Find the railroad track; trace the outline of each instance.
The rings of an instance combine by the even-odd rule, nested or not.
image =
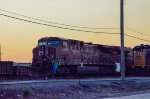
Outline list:
[[[80,81],[81,82],[98,82],[99,83],[105,81],[119,81],[122,79],[118,78],[90,78],[88,79],[55,79],[41,80],[30,80],[18,81],[14,80],[10,81],[0,81],[0,85],[10,85],[19,84],[23,84],[38,83],[53,83],[60,82],[58,83],[62,82],[66,82],[77,83]],[[124,79],[127,81],[134,80],[149,80],[150,82],[150,77],[128,77]]]

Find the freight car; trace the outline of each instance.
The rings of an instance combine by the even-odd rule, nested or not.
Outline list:
[[[0,61],[0,79],[8,79],[6,78],[10,79],[18,77],[23,77],[32,75],[31,74],[31,64],[29,63],[16,63],[12,61]]]
[[[120,61],[120,47],[116,46],[111,46],[96,44],[88,43],[81,41],[77,40],[67,39],[56,37],[46,37],[38,40],[38,44],[37,45],[33,50],[33,54],[32,69],[35,75],[51,75],[52,73],[53,61],[57,59],[59,62],[60,66],[58,70],[58,72],[59,74],[64,73],[71,73],[75,74],[78,66],[80,66],[82,63],[83,65],[84,66],[95,66],[99,67],[99,69],[100,73],[109,74],[113,74],[115,70],[115,63],[121,62]],[[127,56],[128,54],[131,50],[131,48],[125,48],[125,55]]]
[[[11,61],[0,61],[0,76],[3,77],[7,77],[12,75],[13,73],[13,62]]]
[[[31,63],[13,63],[14,76],[17,77],[26,77],[31,76],[32,72],[31,74],[32,71],[31,70]]]

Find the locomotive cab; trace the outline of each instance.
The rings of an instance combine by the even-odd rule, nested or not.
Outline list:
[[[49,63],[55,60],[56,58],[56,51],[57,47],[61,45],[61,41],[59,40],[55,40],[51,39],[53,40],[48,39],[46,40],[42,41],[44,40],[39,40],[38,44],[39,50],[39,54],[40,52],[39,56],[41,59],[41,61],[47,61],[45,62]]]

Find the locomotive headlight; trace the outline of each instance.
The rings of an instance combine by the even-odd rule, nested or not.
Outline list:
[[[41,45],[41,50],[44,51],[45,51],[46,47],[44,44],[42,47]]]
[[[39,51],[38,55],[39,53],[39,57],[40,56],[44,55],[44,51]]]
[[[42,51],[44,51],[43,45],[41,48]]]

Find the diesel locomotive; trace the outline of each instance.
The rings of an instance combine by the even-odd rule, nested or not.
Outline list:
[[[71,74],[75,74],[77,70],[77,67],[82,65],[85,66],[95,66],[99,67],[99,72],[103,74],[113,74],[115,71],[115,63],[119,63],[120,61],[120,47],[118,46],[112,46],[96,44],[88,43],[83,41],[77,40],[68,39],[57,37],[45,37],[40,39],[39,38],[37,46],[33,49],[33,58],[32,65],[33,71],[35,74],[42,75],[52,75],[53,61],[58,60],[59,62],[59,67],[57,73],[60,74],[68,73]],[[126,46],[125,51],[126,60],[127,58],[132,50],[131,48],[127,48]]]
[[[145,75],[143,76],[150,75],[150,45],[146,45],[142,44],[138,46],[135,46],[132,50],[133,59],[131,67],[129,71],[131,75],[137,75],[135,76],[141,75]]]

